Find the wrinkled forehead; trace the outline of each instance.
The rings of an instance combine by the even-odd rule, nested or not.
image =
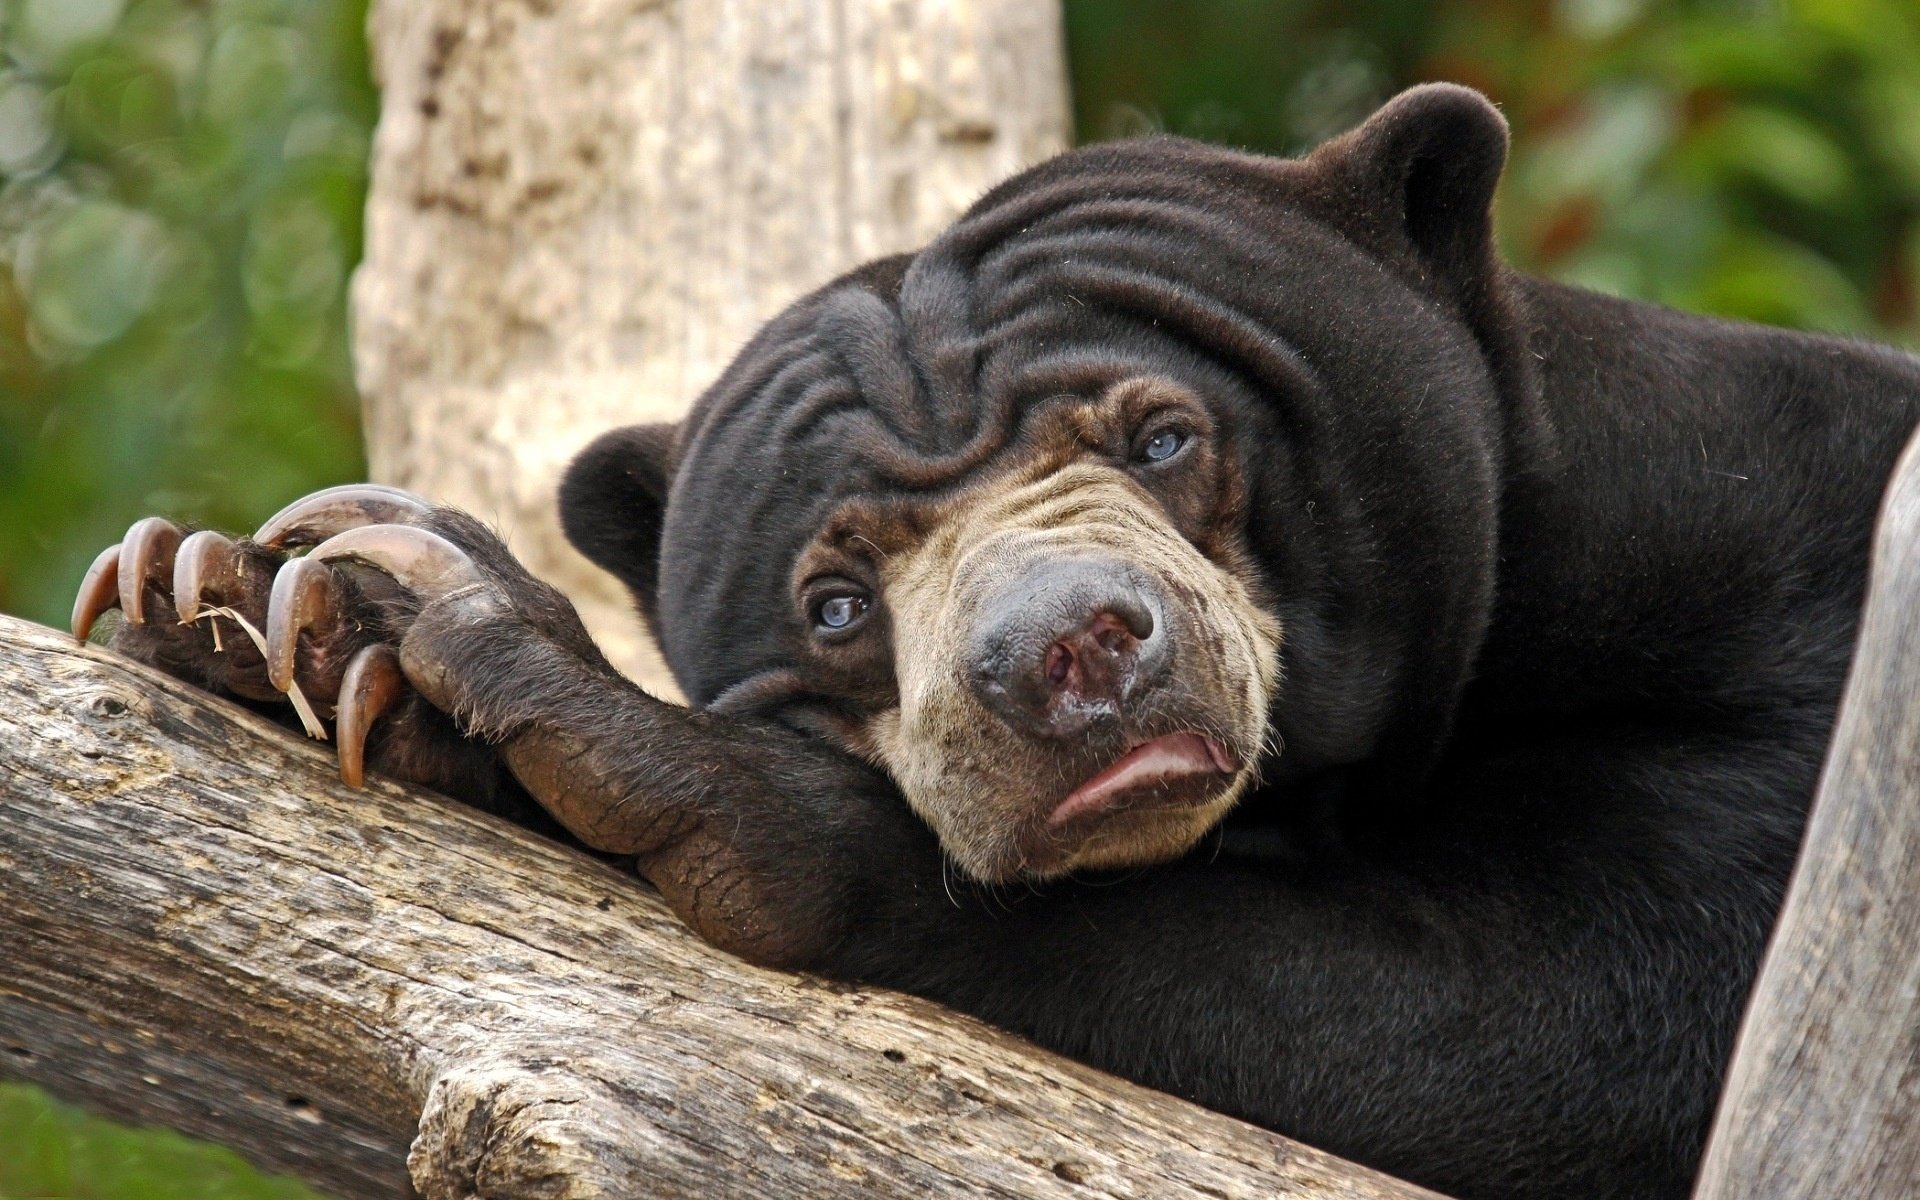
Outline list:
[[[1150,364],[1123,353],[1020,355],[973,345],[964,349],[979,360],[964,379],[939,387],[938,365],[951,350],[939,337],[912,337],[898,310],[869,291],[852,290],[822,299],[817,323],[762,349],[760,369],[740,383],[742,395],[692,430],[668,506],[659,614],[663,647],[690,697],[702,704],[741,679],[781,664],[794,650],[783,635],[805,632],[791,617],[794,563],[812,544],[846,538],[877,539],[876,553],[893,553],[960,510],[990,482],[1044,474],[1083,448],[1110,438],[1124,416],[1158,403],[1150,388],[1138,384]]]
[[[1043,433],[1062,399],[1096,400],[1130,377],[1222,375],[1221,392],[1237,377],[1273,387],[1304,368],[1263,329],[1256,314],[1266,299],[1249,280],[1250,158],[1202,149],[1179,171],[1165,171],[1166,151],[1149,147],[1074,157],[1038,170],[1008,194],[990,194],[975,211],[919,254],[879,262],[799,302],[762,330],[697,406],[686,427],[663,540],[659,630],[668,661],[696,704],[798,652],[802,630],[791,617],[791,570],[806,545],[849,504],[953,492],[997,469]]]

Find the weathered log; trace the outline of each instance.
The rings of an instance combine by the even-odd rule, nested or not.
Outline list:
[[[787,0],[568,0],[381,0],[370,17],[371,48],[383,95],[373,159],[365,257],[354,279],[354,345],[372,476],[481,514],[504,530],[522,561],[569,594],[612,659],[650,688],[671,695],[672,683],[647,649],[623,589],[572,550],[557,528],[555,476],[587,439],[624,423],[677,419],[759,325],[792,300],[864,260],[922,245],[991,184],[1067,146],[1070,117],[1058,0],[864,0],[797,4]]]
[[[361,793],[338,784],[329,755],[261,719],[132,663],[31,625],[0,617],[0,1075],[23,1077],[95,1109],[223,1140],[264,1166],[293,1172],[342,1197],[404,1195],[408,1171],[421,1196],[438,1198],[812,1196],[1289,1196],[1381,1200],[1429,1194],[1177,1099],[1125,1083],[913,998],[752,968],[702,945],[632,875],[438,797],[377,780]]]
[[[1868,598],[1850,679],[1793,880],[1745,1018],[1695,1194],[1697,1200],[1904,1200],[1920,1193],[1920,436],[1904,453],[1882,508]]]

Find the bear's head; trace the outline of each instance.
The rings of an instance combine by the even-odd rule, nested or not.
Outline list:
[[[1402,94],[1357,130],[1296,161],[1264,158],[1169,138],[1097,146],[1061,156],[996,188],[922,252],[874,262],[800,301],[760,331],[683,423],[607,433],[578,457],[561,488],[562,518],[574,543],[629,585],[693,705],[778,718],[827,738],[885,770],[962,868],[987,882],[1165,860],[1190,850],[1251,787],[1359,763],[1382,795],[1416,784],[1445,736],[1489,617],[1501,480],[1538,432],[1519,325],[1491,244],[1490,203],[1506,150],[1506,124],[1476,92],[1434,84]]]

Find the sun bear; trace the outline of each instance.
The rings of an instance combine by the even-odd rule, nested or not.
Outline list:
[[[1520,276],[1497,260],[1490,217],[1508,134],[1498,111],[1469,89],[1435,84],[1401,94],[1358,129],[1292,161],[1159,137],[1068,152],[997,187],[922,251],[875,262],[800,300],[761,331],[679,425],[613,430],[579,455],[559,493],[568,537],[632,589],[692,707],[656,702],[607,666],[562,596],[529,576],[478,521],[396,490],[355,484],[300,500],[244,540],[146,518],[95,563],[75,607],[77,632],[117,605],[116,647],[232,697],[279,708],[294,685],[335,722],[344,775],[380,769],[628,857],[701,935],[752,960],[920,992],[1092,1063],[1464,1198],[1685,1196],[1739,1016],[1793,859],[1848,664],[1877,500],[1920,407],[1920,363],[1889,349],[1675,313]],[[264,629],[266,650],[213,634],[219,605]]]

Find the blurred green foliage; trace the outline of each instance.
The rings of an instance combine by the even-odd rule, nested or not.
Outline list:
[[[4,0],[0,51],[0,608],[57,623],[91,551],[116,540],[132,515],[157,510],[230,527],[252,525],[291,495],[360,474],[356,406],[346,352],[343,285],[359,251],[368,141],[377,105],[366,67],[362,0]]]
[[[86,560],[140,514],[163,512],[227,527],[250,527],[288,497],[362,472],[345,336],[344,285],[358,254],[367,149],[375,109],[362,40],[366,0],[0,0],[0,609],[59,624]],[[1498,216],[1506,252],[1523,268],[1679,307],[1920,344],[1920,3],[1901,0],[1065,0],[1080,134],[1086,140],[1163,129],[1274,152],[1295,152],[1354,123],[1402,85],[1434,77],[1474,84],[1502,104],[1516,137]],[[0,1197],[296,1196],[285,1181],[253,1181],[230,1155],[84,1120],[25,1088],[0,1088]]]
[[[1449,79],[1477,86],[1500,104],[1514,128],[1514,151],[1497,212],[1505,250],[1520,267],[1597,288],[1694,310],[1920,345],[1920,4],[1912,0],[1282,0],[1068,0],[1068,26],[1081,136],[1111,136],[1160,129],[1276,152],[1296,152],[1353,124],[1401,86],[1427,79]]]
[[[127,1130],[50,1100],[22,1085],[0,1084],[0,1200],[316,1200],[316,1194],[293,1179],[261,1176],[230,1150],[193,1141],[166,1130]]]

